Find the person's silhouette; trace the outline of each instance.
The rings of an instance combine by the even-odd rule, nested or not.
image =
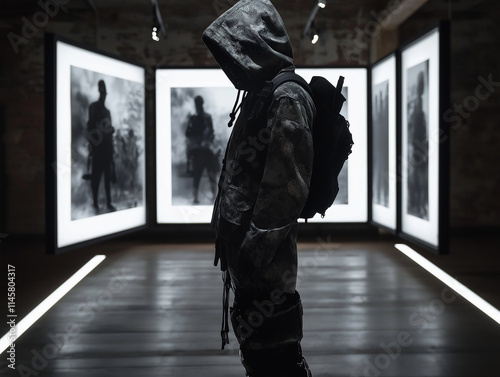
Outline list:
[[[419,71],[417,82],[417,97],[414,103],[414,107],[409,119],[410,167],[413,169],[408,178],[408,191],[409,195],[408,206],[408,213],[427,220],[428,216],[427,210],[428,208],[428,136],[426,120],[426,116],[423,110],[422,98],[425,88],[424,73]]]
[[[111,211],[117,210],[111,203],[111,198],[110,185],[113,174],[113,137],[114,129],[111,124],[111,118],[110,111],[106,108],[104,103],[107,95],[105,81],[101,80],[98,83],[98,88],[100,95],[98,100],[89,106],[89,118],[87,126],[87,133],[90,144],[90,152],[92,160],[91,184],[94,210],[99,213],[99,203],[98,196],[101,177],[104,173],[104,181],[107,209]]]
[[[218,173],[218,164],[211,147],[214,140],[214,133],[211,115],[205,112],[203,107],[204,101],[202,97],[198,95],[194,98],[196,113],[190,117],[188,126],[186,132],[186,136],[188,140],[188,154],[192,162],[193,186],[193,204],[199,204],[199,187],[202,175],[205,169],[207,170],[212,193],[214,198],[216,193],[216,176]]]

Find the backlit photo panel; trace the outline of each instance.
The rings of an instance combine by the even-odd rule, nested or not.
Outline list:
[[[63,252],[87,243],[106,238],[146,226],[145,169],[145,68],[90,48],[77,45],[58,37],[48,34],[46,38],[46,63],[47,175],[47,252],[52,253]]]
[[[444,37],[447,33],[441,35],[441,27],[433,30],[404,48],[401,53],[401,157],[399,171],[401,178],[401,235],[439,252],[446,252],[448,228],[448,173],[448,135],[441,115],[447,104],[446,89],[441,85],[447,85],[444,75],[449,73],[444,67],[445,62],[440,60],[447,47]]]
[[[318,214],[308,222],[330,222],[335,223],[366,222],[368,218],[368,203],[367,196],[368,189],[367,140],[367,68],[299,68],[295,71],[309,83],[313,76],[323,76],[336,87],[340,75],[345,78],[342,94],[347,98],[340,113],[348,120],[354,143],[351,154],[345,164],[339,175],[339,192],[333,204],[326,212],[324,219]]]
[[[71,66],[71,120],[72,130],[71,141],[72,145],[71,168],[71,218],[74,220],[132,208],[144,205],[145,150],[144,145],[144,89],[142,84],[78,67]]]
[[[157,162],[157,223],[206,223],[210,222],[225,150],[232,128],[228,128],[229,115],[238,93],[221,69],[158,69],[156,73],[157,81],[156,92],[157,120],[156,124]]]
[[[391,55],[372,66],[371,77],[371,155],[370,161],[371,167],[371,222],[395,231],[397,227],[397,140],[396,119],[397,115],[396,96],[396,55]]]

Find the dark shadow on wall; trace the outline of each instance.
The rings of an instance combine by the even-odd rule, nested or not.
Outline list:
[[[6,233],[7,204],[7,181],[5,161],[5,152],[6,148],[5,137],[5,114],[3,105],[0,105],[0,167],[0,242],[2,241],[1,238],[4,233]]]

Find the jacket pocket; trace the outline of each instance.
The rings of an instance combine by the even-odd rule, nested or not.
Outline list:
[[[247,228],[250,222],[252,213],[253,201],[250,197],[232,185],[228,185],[220,200],[220,216],[228,222],[239,227]]]

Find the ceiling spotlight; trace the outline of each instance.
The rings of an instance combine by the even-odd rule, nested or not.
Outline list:
[[[317,33],[314,33],[314,34],[311,41],[312,44],[316,44],[319,39],[319,37]]]
[[[321,8],[325,8],[326,4],[326,0],[318,0],[313,9],[310,15],[302,34],[303,37],[306,37],[308,35],[309,31],[318,11]]]
[[[153,27],[152,32],[152,39],[156,41],[158,41],[161,39],[158,37],[157,30],[158,32],[157,27]]]
[[[157,1],[158,0],[151,0],[152,2],[152,39],[155,41],[159,41],[161,36],[162,37],[166,38],[167,36],[166,27],[163,22]]]

